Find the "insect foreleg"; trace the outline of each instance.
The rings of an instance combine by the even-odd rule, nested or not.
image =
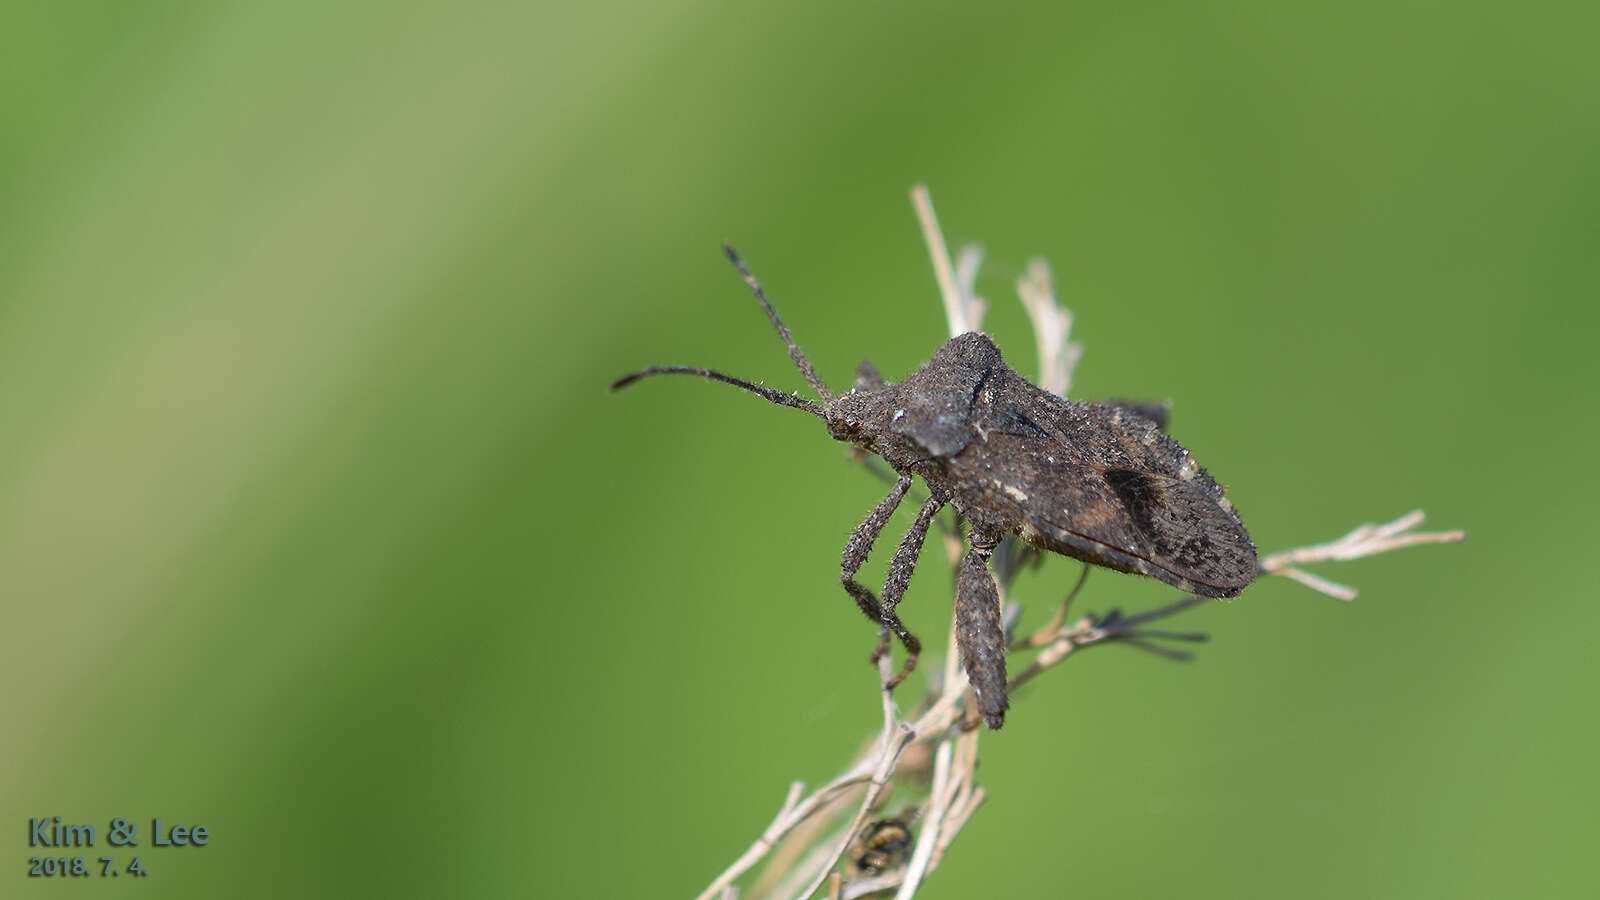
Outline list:
[[[841,583],[867,617],[876,623],[882,623],[882,609],[877,599],[870,590],[855,580],[855,576],[868,557],[875,541],[912,484],[911,476],[901,475],[888,494],[851,534],[844,547],[841,559]]]
[[[897,685],[914,670],[921,648],[920,642],[903,624],[897,616],[896,609],[909,585],[931,522],[944,505],[944,501],[935,497],[931,497],[923,503],[891,562],[881,597],[881,618],[883,628],[876,656],[887,653],[889,648],[889,635],[892,630],[907,651],[907,658],[901,669],[889,682],[889,688]]]

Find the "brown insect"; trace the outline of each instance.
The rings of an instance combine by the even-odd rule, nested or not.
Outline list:
[[[708,369],[682,366],[652,367],[613,382],[613,391],[651,374],[692,374],[723,382],[822,418],[831,436],[882,457],[898,475],[893,488],[847,539],[842,556],[841,583],[863,612],[881,626],[879,652],[886,652],[889,633],[897,636],[909,655],[893,684],[913,671],[921,646],[895,612],[909,584],[930,524],[945,504],[953,507],[970,523],[969,550],[958,573],[955,603],[960,653],[986,724],[999,729],[1007,706],[1005,644],[997,588],[988,566],[995,547],[1008,532],[1035,547],[1119,571],[1148,575],[1195,594],[1225,598],[1239,594],[1258,574],[1255,546],[1220,485],[1162,430],[1159,408],[1114,402],[1088,403],[1068,400],[1039,388],[1005,364],[999,349],[987,335],[971,332],[950,338],[927,364],[897,383],[888,383],[864,362],[851,392],[834,396],[820,379],[737,253],[723,247],[764,309],[801,373],[822,399],[821,404]],[[880,596],[854,579],[883,528],[916,478],[921,477],[930,491],[893,558]]]

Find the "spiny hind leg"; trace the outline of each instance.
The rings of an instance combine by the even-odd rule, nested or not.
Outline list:
[[[1008,703],[1006,668],[1006,647],[997,585],[989,569],[989,561],[1002,535],[985,533],[974,528],[969,536],[971,546],[958,573],[955,606],[957,642],[964,667],[977,699],[979,711],[990,729],[1002,727]]]

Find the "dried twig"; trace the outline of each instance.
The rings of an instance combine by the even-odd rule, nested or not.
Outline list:
[[[1040,364],[1040,387],[1064,397],[1070,389],[1072,374],[1081,355],[1081,344],[1069,341],[1072,318],[1070,311],[1059,305],[1055,297],[1053,283],[1048,263],[1036,258],[1030,262],[1024,275],[1017,280],[1016,288],[1034,329]]]
[[[883,729],[879,743],[881,748],[878,761],[864,796],[843,838],[829,857],[825,858],[823,871],[800,896],[808,897],[816,891],[826,877],[827,873],[844,853],[865,821],[878,796],[887,785],[902,753],[918,734],[912,726],[897,723],[890,684],[891,674],[889,653],[880,654],[878,662],[884,717]]]
[[[753,888],[756,896],[810,898],[826,884],[828,897],[846,900],[895,890],[898,900],[911,899],[924,879],[935,870],[987,794],[976,781],[979,739],[967,678],[959,663],[952,618],[945,664],[915,716],[900,719],[887,684],[891,674],[889,655],[881,657],[876,672],[883,716],[879,732],[844,773],[806,795],[803,782],[792,783],[776,816],[756,841],[699,895],[699,900],[737,897],[735,882],[788,838],[800,843],[785,846]],[[1206,601],[1193,595],[1163,607],[1127,617],[1116,611],[1067,620],[1069,606],[1084,586],[1088,566],[1049,620],[1032,633],[1009,642],[1012,654],[1036,654],[1007,684],[1011,692],[1091,645],[1119,642],[1171,658],[1185,659],[1189,654],[1160,642],[1205,641],[1203,634],[1152,629],[1150,625]],[[915,845],[904,864],[887,872],[843,871],[839,861],[861,836],[864,823],[875,814],[897,776],[915,783],[902,769],[911,748],[931,754],[933,766],[919,818]],[[1424,517],[1419,510],[1384,525],[1363,525],[1335,541],[1288,550],[1261,559],[1261,573],[1286,576],[1337,598],[1350,599],[1355,591],[1297,569],[1297,565],[1359,558],[1406,546],[1462,540],[1463,532],[1414,532]],[[979,329],[987,304],[974,290],[982,251],[968,245],[953,265],[925,186],[916,185],[911,194],[935,270],[952,336]],[[1056,303],[1048,267],[1035,261],[1016,285],[1038,339],[1042,386],[1065,397],[1081,348],[1070,340],[1071,314]],[[1006,606],[1007,592],[1027,557],[1009,537],[996,553],[995,575],[1006,622],[1015,622],[1016,608]],[[964,556],[959,524],[942,535],[953,573]],[[842,830],[832,823],[849,815]]]
[[[1286,576],[1324,594],[1346,601],[1353,600],[1357,595],[1357,589],[1318,577],[1299,569],[1296,565],[1326,561],[1347,561],[1419,544],[1459,542],[1465,538],[1465,532],[1460,530],[1440,532],[1416,532],[1410,531],[1426,519],[1423,510],[1414,510],[1384,525],[1363,524],[1338,539],[1325,543],[1295,548],[1271,555],[1260,560],[1259,567],[1263,573]]]
[[[926,186],[919,184],[912,187],[910,194],[932,261],[952,336],[980,329],[985,306],[981,300],[964,292],[957,280],[956,267],[951,264],[949,253]],[[977,260],[970,262],[971,272],[975,278]]]

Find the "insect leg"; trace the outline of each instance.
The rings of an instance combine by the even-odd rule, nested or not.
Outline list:
[[[855,580],[855,576],[868,557],[875,541],[912,484],[912,477],[902,475],[889,493],[852,533],[844,546],[841,559],[841,583],[867,617],[876,623],[882,623],[882,611],[877,599],[870,590]]]
[[[894,470],[883,464],[880,457],[858,448],[852,448],[850,455],[852,460],[863,466],[868,473],[886,483],[893,483],[900,477]],[[947,518],[941,518],[936,516],[933,521],[944,533],[954,535],[959,534],[960,524],[959,518],[953,523]],[[908,492],[916,500],[917,494]]]
[[[985,723],[992,729],[1001,728],[1008,704],[1005,656],[1006,647],[997,586],[987,564],[1001,535],[986,534],[974,529],[969,535],[971,546],[958,575],[955,604],[958,648]]]
[[[889,682],[890,687],[897,685],[914,670],[921,648],[920,641],[905,627],[896,614],[897,607],[909,585],[930,525],[946,501],[931,496],[921,506],[912,525],[901,542],[890,565],[881,598],[881,619],[883,627],[877,654],[888,653],[890,631],[896,635],[907,652],[907,658],[899,672]]]

